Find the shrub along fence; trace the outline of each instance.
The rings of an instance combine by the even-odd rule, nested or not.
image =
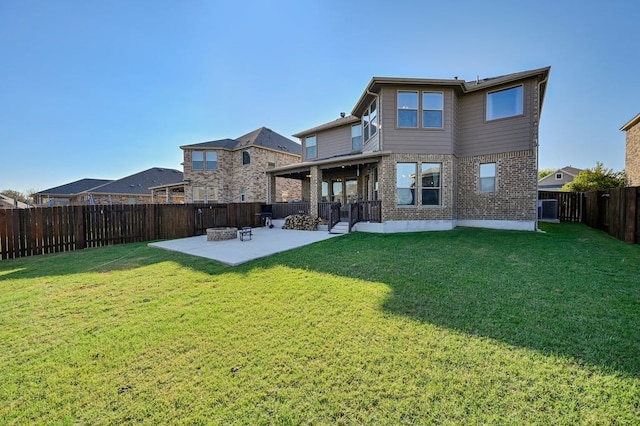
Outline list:
[[[260,226],[260,203],[230,203],[228,204],[196,204],[168,205],[156,204],[134,205],[96,205],[41,207],[26,209],[0,209],[0,259],[8,259],[41,254],[61,252],[116,244],[188,237],[205,234],[207,227],[227,227]]]

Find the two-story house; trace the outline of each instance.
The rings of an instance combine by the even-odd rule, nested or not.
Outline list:
[[[340,201],[343,205],[363,200],[380,200],[381,223],[358,223],[355,229],[376,232],[391,232],[448,229],[458,226],[469,226],[526,230],[536,230],[538,128],[550,67],[466,82],[459,79],[391,78],[375,77],[368,84],[349,115],[295,134],[302,142],[302,163],[270,170],[270,187],[277,187],[277,177],[299,178],[302,182],[303,198],[310,200],[310,213],[318,215],[318,202]]]
[[[193,203],[265,202],[268,198],[265,172],[269,169],[301,162],[301,145],[267,128],[263,127],[235,139],[224,139],[182,146],[184,157],[183,167],[185,183],[185,202]],[[288,201],[301,199],[301,180],[285,178],[278,178],[278,191],[270,194],[273,201]]]
[[[626,132],[625,168],[625,172],[629,186],[640,186],[640,114],[638,114],[619,129]]]
[[[538,180],[538,189],[542,191],[561,191],[561,188],[567,183],[572,182],[575,178],[582,170],[571,166],[567,166],[554,171],[548,175]]]

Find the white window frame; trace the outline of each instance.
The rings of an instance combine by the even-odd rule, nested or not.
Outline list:
[[[415,207],[417,204],[419,184],[416,181],[417,177],[418,163],[416,162],[398,162],[396,165],[396,206],[401,207]],[[407,186],[400,187],[398,180],[398,174],[400,173],[399,166],[404,164],[413,165],[413,186],[405,187]],[[412,190],[412,203],[408,203],[400,202],[401,195],[400,194],[400,190]],[[410,176],[404,177],[402,178],[409,178]]]
[[[483,193],[495,193],[497,190],[497,162],[488,162],[486,163],[481,163],[479,167],[479,191]],[[492,189],[483,189],[483,179],[486,180],[492,181]],[[484,175],[486,172],[487,168],[485,167],[485,172],[483,172],[483,166],[488,166],[492,166],[493,174]]]
[[[555,180],[562,180],[563,178],[563,174],[561,173],[556,173],[555,176]]]
[[[205,151],[195,150],[197,151],[192,151],[191,156],[191,169],[194,170],[204,170],[204,169],[206,162],[205,155]],[[201,159],[195,160],[194,158],[196,154],[200,154],[202,155]],[[194,165],[197,160],[200,164],[201,162],[200,167],[195,167]]]
[[[318,153],[317,152],[317,135],[310,135],[306,137],[305,138],[305,158],[317,158]],[[310,139],[313,139],[313,145],[309,147],[308,143]],[[310,148],[313,148],[313,155],[309,155]]]
[[[516,117],[524,115],[524,99],[525,95],[524,90],[524,85],[522,84],[517,85],[501,89],[489,92],[486,95],[486,102],[485,115],[486,121],[492,121],[509,118]],[[506,115],[494,116],[496,117],[490,115],[493,104],[491,100],[491,95],[502,92],[513,90],[518,88],[522,89],[521,90],[520,97],[520,101],[519,105],[516,105],[516,110],[514,114]]]
[[[423,129],[444,129],[444,91],[422,91],[422,95],[420,98],[421,116],[420,114],[421,125]],[[429,126],[425,126],[424,119],[424,111],[440,111],[441,115],[441,122],[439,127]],[[440,109],[425,108],[424,103],[424,94],[440,94],[441,98],[442,104]]]

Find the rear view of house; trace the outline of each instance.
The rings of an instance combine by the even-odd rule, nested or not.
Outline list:
[[[550,67],[490,78],[480,79],[468,82],[458,79],[394,78],[374,77],[365,88],[349,115],[344,114],[335,120],[295,134],[302,142],[302,163],[269,169],[270,187],[277,187],[276,178],[285,177],[302,180],[303,198],[309,200],[312,214],[322,214],[322,203],[340,202],[343,207],[355,203],[372,201],[380,211],[380,223],[360,222],[355,229],[377,232],[391,232],[453,228],[457,226],[473,226],[510,229],[534,230],[536,226],[538,128]]]

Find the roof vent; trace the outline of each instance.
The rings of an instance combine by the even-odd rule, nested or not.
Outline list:
[[[344,118],[346,114],[344,113],[346,112],[340,112],[340,117],[343,118]]]

